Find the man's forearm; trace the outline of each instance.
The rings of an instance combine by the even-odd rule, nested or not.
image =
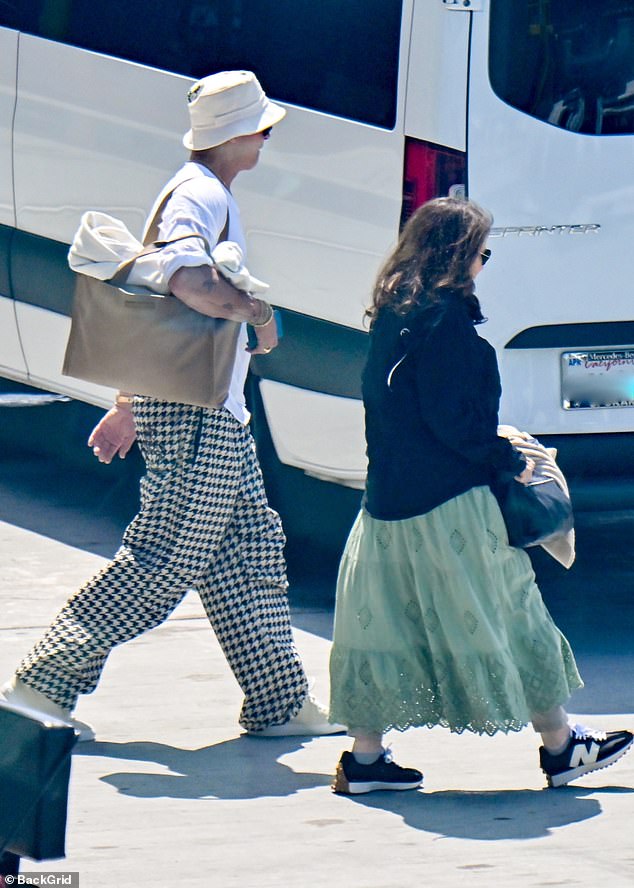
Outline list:
[[[257,326],[268,323],[272,316],[271,306],[266,301],[258,299],[232,286],[221,277],[213,267],[209,266],[180,267],[169,280],[170,291],[189,307],[208,316],[253,324]]]

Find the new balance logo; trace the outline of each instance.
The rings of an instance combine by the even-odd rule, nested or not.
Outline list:
[[[574,768],[585,765],[595,764],[597,760],[600,749],[600,747],[597,743],[593,742],[588,750],[582,742],[575,745],[570,761],[569,767]]]

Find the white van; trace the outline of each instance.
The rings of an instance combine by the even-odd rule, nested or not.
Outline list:
[[[269,95],[288,106],[287,119],[274,131],[256,170],[241,177],[236,189],[247,232],[250,269],[272,285],[272,299],[282,312],[285,334],[279,350],[253,361],[251,388],[255,430],[277,497],[299,505],[297,522],[347,488],[349,513],[356,508],[366,469],[359,379],[366,347],[363,316],[378,265],[395,242],[401,221],[422,201],[439,194],[466,194],[494,212],[493,259],[478,280],[478,293],[489,321],[481,331],[498,349],[504,388],[501,419],[557,444],[568,473],[627,472],[633,459],[634,345],[631,290],[634,235],[634,0],[578,0],[574,3],[494,0],[320,0],[178,0],[162,5],[148,0],[3,0],[0,14],[0,375],[97,404],[109,404],[112,392],[60,375],[71,307],[73,277],[66,267],[66,251],[83,210],[101,209],[123,218],[137,234],[158,188],[185,158],[180,136],[188,128],[185,95],[192,80],[221,69],[243,67],[254,70]],[[309,505],[295,484],[306,475],[314,479]]]

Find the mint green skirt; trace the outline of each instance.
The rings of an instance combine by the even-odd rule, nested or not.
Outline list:
[[[536,715],[566,702],[572,691],[583,686],[569,643],[555,625],[542,600],[527,552],[508,545],[505,526],[497,502],[487,487],[480,487],[454,498],[424,515],[397,521],[380,521],[361,511],[350,534],[339,570],[333,644],[330,661],[331,693],[330,719],[357,731],[376,732],[419,726],[442,725],[458,733],[468,730],[480,734],[521,730]]]

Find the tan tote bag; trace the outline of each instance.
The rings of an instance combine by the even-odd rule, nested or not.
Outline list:
[[[166,401],[216,408],[222,406],[228,395],[235,359],[240,326],[238,322],[208,317],[188,307],[175,296],[158,294],[138,287],[126,288],[125,281],[137,258],[162,250],[166,243],[156,243],[147,247],[134,258],[122,264],[110,281],[102,281],[84,274],[77,274],[70,332],[62,374],[132,393]],[[156,230],[155,223],[171,193],[165,196],[149,230]],[[225,240],[229,222],[229,218],[218,241]]]

